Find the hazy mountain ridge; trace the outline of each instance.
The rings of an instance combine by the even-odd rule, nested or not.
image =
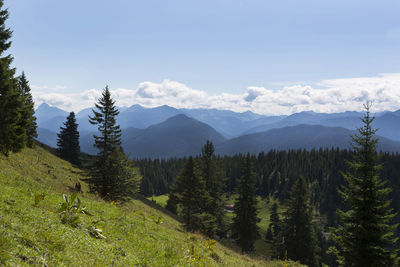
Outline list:
[[[245,135],[230,140],[216,148],[216,152],[221,155],[231,155],[246,152],[255,153],[266,152],[270,150],[306,149],[307,150],[323,148],[330,148],[351,149],[351,135],[355,134],[355,131],[349,130],[342,127],[329,127],[318,125],[311,125],[301,124],[303,125],[290,126],[272,129],[268,131]],[[400,143],[383,137],[378,136],[379,138],[378,150],[389,152],[400,152]]]
[[[356,128],[360,126],[362,113],[358,112],[349,112],[327,114],[308,111],[293,114],[289,116],[266,116],[249,112],[239,113],[227,110],[205,109],[177,109],[166,105],[154,108],[146,108],[139,105],[128,107],[119,108],[118,122],[121,126],[123,145],[126,153],[133,157],[179,157],[199,154],[201,146],[208,138],[216,144],[218,153],[225,154],[267,151],[271,149],[285,149],[332,147],[349,148],[350,136]],[[39,129],[39,135],[38,140],[51,146],[56,146],[57,133],[69,113],[43,103],[37,110]],[[400,151],[400,147],[396,141],[400,141],[400,110],[393,112],[382,112],[377,114],[373,126],[379,129],[377,134],[381,136],[380,149],[390,152]],[[92,112],[92,108],[87,108],[75,114],[79,125],[81,148],[83,152],[94,154],[97,152],[93,145],[93,135],[97,131],[96,127],[88,122],[88,117]]]

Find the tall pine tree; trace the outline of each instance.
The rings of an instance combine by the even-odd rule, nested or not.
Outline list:
[[[37,127],[36,118],[34,115],[35,111],[34,110],[34,103],[32,98],[30,86],[28,81],[24,72],[17,78],[17,88],[19,93],[22,97],[21,118],[19,124],[19,125],[26,133],[26,142],[28,147],[33,147],[34,142],[34,138],[38,137],[37,131]]]
[[[232,229],[233,237],[240,246],[243,252],[254,252],[254,242],[259,236],[259,228],[257,224],[260,220],[257,215],[258,210],[257,209],[256,186],[256,178],[253,169],[250,154],[248,153],[245,159],[243,176],[240,179],[237,191],[238,195],[234,205],[234,213],[235,217],[233,218]]]
[[[274,203],[271,210],[270,220],[270,224],[269,227],[271,232],[272,240],[273,257],[279,257],[283,256],[283,241],[282,226],[282,222],[279,216],[277,203]]]
[[[99,152],[91,168],[91,176],[88,180],[91,190],[99,193],[101,197],[110,200],[118,200],[122,201],[132,197],[139,191],[139,184],[141,177],[137,169],[133,166],[133,162],[125,155],[121,147],[121,130],[116,121],[119,112],[115,105],[115,100],[112,99],[111,94],[107,86],[102,92],[102,96],[95,105],[97,110],[93,110],[93,116],[89,116],[89,122],[98,126],[99,135],[94,135],[95,142],[94,146],[99,150]]]
[[[71,112],[67,118],[67,120],[64,124],[65,127],[60,127],[61,131],[57,134],[58,138],[57,143],[57,150],[60,156],[61,157],[69,161],[74,164],[80,164],[80,158],[79,160],[80,151],[79,138],[78,125],[77,125],[74,112]]]
[[[99,155],[104,158],[107,158],[112,152],[115,147],[119,147],[121,144],[121,131],[120,127],[116,122],[116,118],[119,114],[119,112],[115,105],[115,100],[112,99],[108,86],[106,86],[102,93],[102,96],[95,105],[96,110],[92,108],[93,116],[89,116],[89,122],[94,125],[97,125],[101,136],[94,135],[95,142],[94,146],[99,149]]]
[[[226,227],[223,196],[224,177],[222,172],[216,164],[216,161],[214,153],[215,150],[212,141],[207,140],[205,145],[203,146],[201,159],[202,165],[202,172],[204,180],[205,180],[206,188],[210,197],[210,202],[206,206],[206,210],[209,215],[215,217],[215,226],[212,227],[216,229],[219,236],[224,236],[226,233]]]
[[[3,8],[4,4],[4,0],[0,0],[0,115],[0,152],[6,155],[8,155],[10,151],[16,152],[22,149],[25,143],[26,137],[26,132],[21,126],[22,115],[20,111],[23,105],[23,98],[17,89],[17,83],[15,77],[15,69],[10,66],[14,57],[5,54],[6,50],[10,48],[11,44],[10,39],[12,35],[12,31],[6,27],[5,23],[9,15],[8,10]]]
[[[193,157],[189,157],[180,175],[176,179],[173,186],[171,188],[170,197],[174,199],[174,204],[181,207],[181,215],[185,229],[188,231],[202,231],[207,233],[205,234],[210,234],[210,219],[212,220],[206,212],[206,205],[209,201],[209,196],[205,189],[205,181],[201,176],[200,171]]]
[[[398,252],[394,247],[397,240],[394,236],[394,229],[398,226],[390,224],[394,215],[389,207],[391,202],[387,197],[391,190],[385,185],[386,181],[382,180],[379,176],[379,172],[383,165],[378,164],[379,156],[376,150],[378,139],[374,137],[377,130],[372,128],[372,123],[374,119],[370,114],[370,102],[363,106],[366,111],[362,120],[363,126],[358,129],[358,134],[352,135],[353,145],[353,149],[355,153],[354,159],[348,164],[352,171],[343,174],[347,184],[338,191],[349,210],[338,210],[337,214],[340,220],[339,225],[336,229],[333,229],[332,237],[338,246],[330,248],[337,256],[338,264],[346,266],[396,266],[398,261]]]
[[[310,204],[310,193],[306,181],[301,175],[292,187],[290,200],[288,202],[288,208],[283,226],[283,236],[284,246],[288,258],[298,261],[309,266],[318,266],[317,252],[318,252],[317,238],[312,221],[313,217],[312,208]]]
[[[118,148],[121,144],[121,132],[120,127],[116,122],[116,117],[118,116],[119,112],[115,105],[115,100],[112,99],[108,86],[102,91],[102,96],[95,105],[96,109],[92,110],[94,116],[89,116],[89,122],[94,125],[97,125],[100,135],[94,135],[95,142],[94,145],[99,151],[94,164],[92,167],[90,183],[91,190],[99,193],[104,198],[111,198],[110,192],[112,191],[113,179],[114,171],[112,167],[111,155],[114,149]]]

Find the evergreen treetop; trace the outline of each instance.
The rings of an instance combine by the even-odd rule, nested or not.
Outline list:
[[[21,128],[21,121],[23,118],[20,111],[23,106],[24,99],[18,91],[15,76],[15,69],[10,66],[14,58],[10,55],[5,55],[6,51],[11,45],[10,39],[12,35],[12,31],[6,27],[5,23],[9,15],[8,10],[3,8],[4,4],[3,0],[0,0],[0,115],[0,152],[6,155],[11,151],[15,152],[19,151],[24,147],[26,138],[26,130]]]
[[[388,198],[391,189],[386,186],[386,182],[379,177],[379,172],[382,167],[378,162],[379,158],[377,151],[377,144],[378,140],[375,136],[376,130],[371,127],[375,117],[371,117],[370,110],[371,104],[367,103],[364,107],[366,112],[362,120],[363,126],[358,129],[358,133],[352,136],[353,144],[353,148],[355,152],[353,160],[347,162],[352,171],[343,173],[346,183],[339,191],[341,197],[348,209],[346,210],[338,210],[337,213],[340,220],[338,227],[332,229],[332,237],[337,246],[330,249],[331,252],[335,253],[339,264],[347,266],[393,266],[397,265],[398,259],[398,250],[394,249],[397,238],[394,237],[394,231],[397,226],[390,223],[395,216],[389,206],[391,202]]]
[[[205,231],[204,227],[208,225],[203,225],[209,218],[207,217],[205,212],[207,203],[209,202],[209,196],[205,188],[205,181],[201,176],[200,171],[193,157],[189,157],[180,175],[177,177],[173,187],[172,197],[182,208],[182,215],[184,226],[187,231]]]
[[[260,220],[257,215],[258,211],[257,207],[256,184],[256,178],[253,169],[250,154],[248,153],[245,159],[244,166],[244,170],[237,189],[238,196],[235,201],[234,208],[234,213],[235,217],[233,218],[232,229],[233,237],[240,246],[243,252],[254,252],[254,242],[259,236],[259,228],[257,224]]]
[[[283,234],[284,247],[288,258],[298,261],[309,266],[318,266],[317,253],[319,249],[317,243],[317,238],[312,221],[313,219],[313,212],[310,203],[310,193],[306,182],[303,176],[300,176],[292,188],[291,192],[291,196],[288,202],[288,209],[285,215]]]
[[[34,138],[38,136],[37,131],[37,127],[36,118],[34,115],[35,111],[34,110],[34,103],[32,98],[30,86],[28,81],[24,72],[18,77],[17,82],[17,86],[19,93],[23,98],[22,106],[20,112],[22,113],[20,123],[20,127],[24,129],[26,132],[27,143],[28,147],[32,147],[33,145]]]
[[[213,143],[210,141],[208,139],[202,149],[201,161],[202,163],[202,174],[205,181],[206,191],[208,192],[210,201],[206,206],[206,212],[211,216],[215,217],[216,226],[218,234],[225,237],[226,227],[225,216],[224,212],[223,189],[225,180],[223,173],[217,165],[214,153],[215,149]]]
[[[60,127],[61,131],[57,134],[58,138],[57,143],[57,150],[60,156],[74,164],[80,164],[80,158],[79,160],[80,151],[79,138],[78,125],[76,121],[74,112],[71,112],[67,118],[66,122],[64,122],[64,127]]]
[[[116,117],[118,116],[119,112],[115,105],[115,100],[112,99],[108,86],[102,91],[102,96],[95,105],[98,110],[92,109],[93,116],[89,116],[89,121],[90,123],[98,126],[98,130],[101,135],[94,135],[95,141],[94,146],[100,150],[100,154],[104,157],[106,157],[110,155],[115,147],[119,147],[121,144],[121,131],[120,127],[116,122]]]

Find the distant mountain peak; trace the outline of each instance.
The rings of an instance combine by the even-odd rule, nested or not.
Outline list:
[[[38,106],[37,110],[40,109],[51,107],[46,103],[44,102]]]

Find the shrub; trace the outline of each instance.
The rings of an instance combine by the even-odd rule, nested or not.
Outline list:
[[[64,201],[61,205],[61,206],[58,211],[61,217],[61,222],[76,227],[78,226],[80,221],[79,218],[79,214],[82,214],[91,215],[82,204],[80,200],[77,196],[77,192],[75,192],[69,197],[63,193],[63,197]]]

